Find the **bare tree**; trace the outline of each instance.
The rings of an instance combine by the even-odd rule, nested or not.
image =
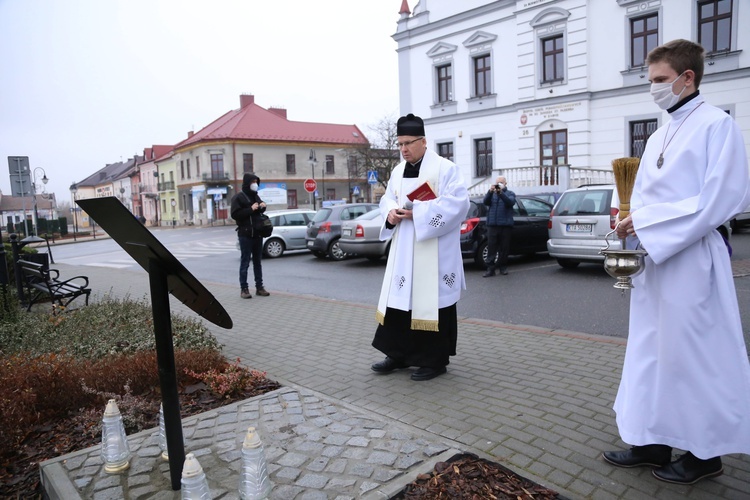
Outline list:
[[[378,184],[386,188],[392,171],[400,163],[400,154],[397,147],[396,124],[397,120],[392,116],[388,115],[380,119],[377,124],[369,126],[371,143],[367,146],[357,149],[357,157],[356,164],[352,167],[357,178],[366,178],[368,171],[376,171]]]

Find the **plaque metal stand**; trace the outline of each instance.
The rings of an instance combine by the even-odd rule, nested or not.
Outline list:
[[[179,490],[181,486],[181,474],[185,457],[175,363],[169,297],[170,293],[203,318],[223,328],[231,329],[233,325],[231,318],[223,307],[214,297],[124,205],[115,197],[76,200],[77,204],[148,273],[149,277],[159,378],[161,390],[172,490]]]

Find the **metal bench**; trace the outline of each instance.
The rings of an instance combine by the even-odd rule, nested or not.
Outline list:
[[[28,292],[27,303],[27,312],[36,303],[48,300],[58,304],[64,308],[77,297],[84,295],[87,306],[91,290],[88,286],[88,276],[77,276],[63,281],[59,280],[59,271],[55,269],[48,269],[44,264],[19,259],[17,262],[23,276],[24,283]]]

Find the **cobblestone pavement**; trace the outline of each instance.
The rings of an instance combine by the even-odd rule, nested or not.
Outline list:
[[[285,386],[277,392],[184,420],[186,452],[195,452],[207,473],[214,498],[237,498],[239,446],[248,425],[258,425],[265,444],[274,488],[272,498],[285,499],[388,498],[438,461],[460,452],[472,452],[501,464],[570,498],[615,499],[667,498],[674,499],[750,499],[750,457],[743,455],[724,456],[725,475],[687,488],[656,481],[647,469],[617,469],[599,459],[601,451],[627,446],[619,440],[612,409],[626,343],[620,339],[459,317],[458,355],[453,358],[447,374],[427,382],[412,382],[409,369],[378,376],[368,366],[383,356],[370,346],[375,325],[373,306],[275,292],[269,280],[271,296],[242,300],[235,286],[204,283],[234,319],[234,329],[227,330],[209,325],[229,358],[240,357],[245,365],[264,371]],[[135,454],[130,471],[121,475],[104,475],[97,447],[42,463],[43,476],[49,492],[61,492],[60,498],[165,498],[180,498],[170,488],[167,464],[159,459],[154,430],[128,437]],[[96,293],[141,298],[149,293],[146,273],[59,265],[62,275],[87,274]],[[172,298],[174,313],[193,314]]]

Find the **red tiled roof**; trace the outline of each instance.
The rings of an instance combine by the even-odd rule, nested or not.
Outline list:
[[[272,141],[286,141],[341,144],[354,145],[364,145],[368,143],[367,139],[356,125],[344,125],[321,123],[289,121],[284,115],[283,110],[268,110],[255,104],[253,96],[244,95],[240,97],[243,106],[239,109],[228,112],[196,133],[173,147],[177,149],[203,141],[249,140]]]
[[[169,145],[154,145],[151,147],[144,148],[144,156],[143,160],[138,163],[145,163],[156,160],[160,158],[166,154],[172,151],[173,146]]]

